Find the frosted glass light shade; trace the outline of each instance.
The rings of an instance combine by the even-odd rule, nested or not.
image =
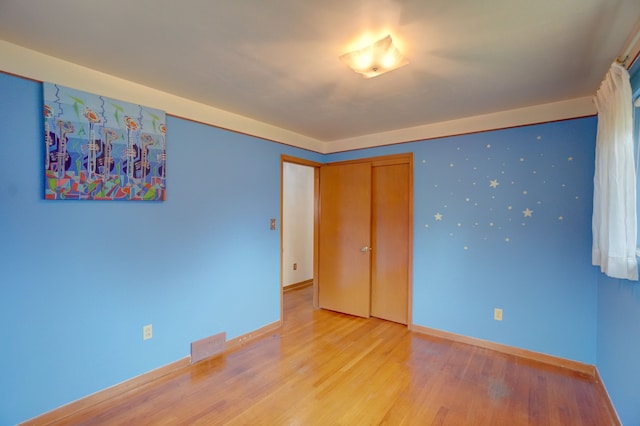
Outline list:
[[[370,78],[395,69],[408,64],[408,60],[404,58],[394,44],[389,34],[385,38],[381,39],[366,47],[341,55],[340,59],[356,72],[361,74],[366,78]]]

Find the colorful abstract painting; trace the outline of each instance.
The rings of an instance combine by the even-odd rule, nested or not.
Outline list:
[[[50,83],[43,83],[44,91],[45,169],[45,199],[103,200],[166,200],[166,136],[165,113],[159,110],[112,99]]]

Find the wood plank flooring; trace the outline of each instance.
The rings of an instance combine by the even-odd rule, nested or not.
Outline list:
[[[285,294],[284,324],[277,334],[259,339],[231,352],[192,365],[52,423],[56,425],[409,425],[609,425],[618,424],[609,412],[606,399],[592,377],[485,349],[409,332],[405,326],[377,319],[364,319],[311,308],[312,289],[308,287]]]

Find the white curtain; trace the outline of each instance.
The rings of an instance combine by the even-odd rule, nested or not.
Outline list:
[[[600,266],[602,272],[611,277],[634,280],[638,280],[638,264],[636,258],[637,225],[636,216],[636,182],[634,162],[632,95],[628,71],[623,67],[614,62],[609,70],[594,99],[598,112],[594,184],[594,201],[592,226],[593,236],[592,261],[594,265]]]

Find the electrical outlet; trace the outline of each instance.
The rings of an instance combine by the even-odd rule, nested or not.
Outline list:
[[[143,340],[147,340],[152,338],[152,325],[151,324],[143,326]]]
[[[494,308],[494,320],[498,321],[502,321],[503,317],[503,310],[499,308]]]
[[[297,263],[293,263],[293,269],[294,271],[297,270]]]

